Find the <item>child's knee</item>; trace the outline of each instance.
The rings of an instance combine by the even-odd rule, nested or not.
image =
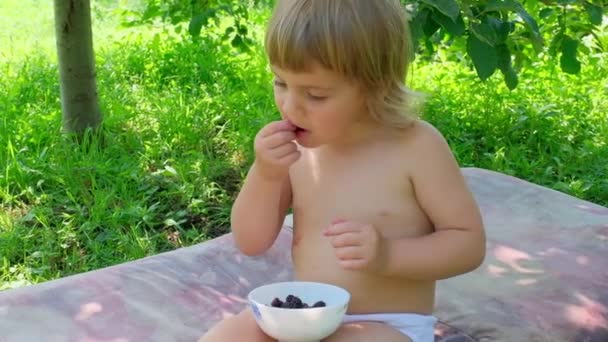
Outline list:
[[[256,342],[274,342],[277,341],[267,336],[258,326],[250,309],[249,308],[242,311],[235,316],[224,319],[211,328],[208,332],[199,339],[199,342],[232,341],[245,341],[243,338],[247,336],[247,341]]]
[[[325,342],[340,342],[371,341],[394,342],[412,342],[412,340],[407,336],[385,324],[373,322],[346,323],[339,327],[337,331],[329,337],[322,341]]]

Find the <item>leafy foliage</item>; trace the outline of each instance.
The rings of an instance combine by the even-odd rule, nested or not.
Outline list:
[[[547,54],[553,58],[558,58],[562,72],[577,74],[581,71],[580,54],[590,54],[590,48],[580,43],[584,37],[593,36],[600,25],[607,6],[602,0],[490,0],[401,0],[411,19],[411,28],[416,54],[424,58],[431,58],[438,49],[447,49],[455,60],[471,62],[479,78],[484,81],[498,71],[502,73],[506,86],[510,89],[516,89],[522,69],[531,67],[532,63]],[[232,22],[225,30],[224,38],[240,49],[246,49],[253,43],[248,34],[248,14],[253,6],[263,5],[267,7],[276,2],[271,0],[234,1],[230,0],[147,0],[145,9],[139,14],[139,19],[130,21],[131,24],[146,23],[158,18],[175,25],[189,21],[189,34],[195,39],[201,34],[201,30],[211,24],[219,25],[221,18],[230,18]],[[132,10],[131,15],[138,15]]]
[[[25,39],[52,26],[52,22],[21,27],[10,24],[24,17],[53,17],[35,0],[0,2],[0,10],[12,3],[12,13],[26,13],[3,17],[15,31],[0,31],[0,42],[10,42],[12,34],[20,33],[18,43],[30,45],[14,51],[11,44],[0,57],[0,218],[0,290],[40,282],[132,260],[200,242],[225,233],[229,228],[229,216],[234,197],[253,157],[252,140],[259,127],[279,117],[272,99],[271,77],[258,38],[246,54],[232,46],[231,39],[224,39],[225,27],[235,23],[231,18],[219,18],[220,26],[211,21],[194,43],[150,26],[132,28],[132,34],[116,38],[115,18],[108,14],[113,8],[100,7],[98,17],[112,22],[98,22],[105,38],[96,42],[100,101],[106,114],[106,142],[91,140],[88,145],[75,145],[60,135],[60,104],[56,64],[51,35],[43,43]],[[599,29],[577,46],[600,52],[578,56],[582,67],[577,75],[561,72],[560,63],[535,63],[533,68],[522,69],[519,86],[511,92],[501,85],[501,78],[491,77],[482,82],[453,53],[436,53],[435,59],[417,58],[410,74],[411,87],[432,94],[426,104],[424,116],[444,133],[461,165],[481,167],[516,176],[608,207],[608,140],[607,57],[608,28],[605,21]],[[260,32],[267,11],[249,10],[249,35],[253,40]],[[497,65],[504,64],[504,54],[497,53]]]
[[[195,40],[199,39],[204,28],[219,27],[222,19],[229,19],[230,23],[226,27],[223,36],[224,40],[228,40],[235,47],[246,50],[254,43],[249,34],[249,13],[251,7],[261,5],[269,6],[269,0],[248,0],[242,1],[220,0],[146,0],[144,8],[139,10],[127,10],[122,12],[126,26],[132,26],[152,23],[159,19],[163,22],[175,25],[177,34],[182,32],[181,24],[187,22],[189,36]]]
[[[590,54],[592,49],[580,43],[585,37],[593,37],[602,23],[602,19],[607,7],[606,3],[598,0],[590,1],[568,0],[530,0],[521,2],[516,0],[489,0],[467,1],[445,0],[402,0],[411,17],[411,27],[416,52],[424,57],[430,58],[440,48],[450,49],[454,60],[463,60],[465,50],[481,80],[486,80],[498,70],[503,74],[505,84],[510,90],[518,86],[521,69],[528,67],[547,54],[554,58],[559,56],[559,63],[563,72],[577,75],[581,69],[580,54]]]

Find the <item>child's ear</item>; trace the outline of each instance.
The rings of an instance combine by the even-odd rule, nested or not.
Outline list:
[[[368,90],[366,90],[364,94],[367,107],[371,110],[377,108],[381,103],[385,102],[386,99],[389,93],[388,88],[387,90],[384,86],[382,89]]]

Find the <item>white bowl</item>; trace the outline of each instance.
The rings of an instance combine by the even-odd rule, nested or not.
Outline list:
[[[276,283],[261,286],[251,291],[248,296],[248,300],[258,325],[266,334],[280,341],[289,342],[305,342],[318,341],[325,338],[335,332],[340,325],[345,314],[350,300],[350,293],[344,289],[330,284],[311,282],[301,282],[293,281]],[[283,302],[289,294],[299,297],[304,302],[311,306],[318,301],[324,301],[326,306],[322,307],[299,309],[291,309],[272,307],[271,303],[274,298],[279,298]]]

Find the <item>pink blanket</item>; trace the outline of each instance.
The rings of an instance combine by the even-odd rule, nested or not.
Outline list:
[[[441,281],[438,286],[438,300],[436,314],[441,322],[436,329],[436,341],[471,341],[469,335],[480,341],[608,342],[608,209],[511,177],[480,169],[468,168],[462,170],[481,207],[488,235],[488,247],[486,262],[475,272]],[[286,224],[274,246],[263,256],[252,258],[240,255],[233,245],[231,234],[197,245],[99,270],[23,288],[0,292],[0,342],[31,341],[125,342],[130,341],[194,341],[221,318],[237,313],[246,306],[245,298],[250,289],[265,283],[290,279],[291,275],[289,248],[292,236],[290,227]]]

